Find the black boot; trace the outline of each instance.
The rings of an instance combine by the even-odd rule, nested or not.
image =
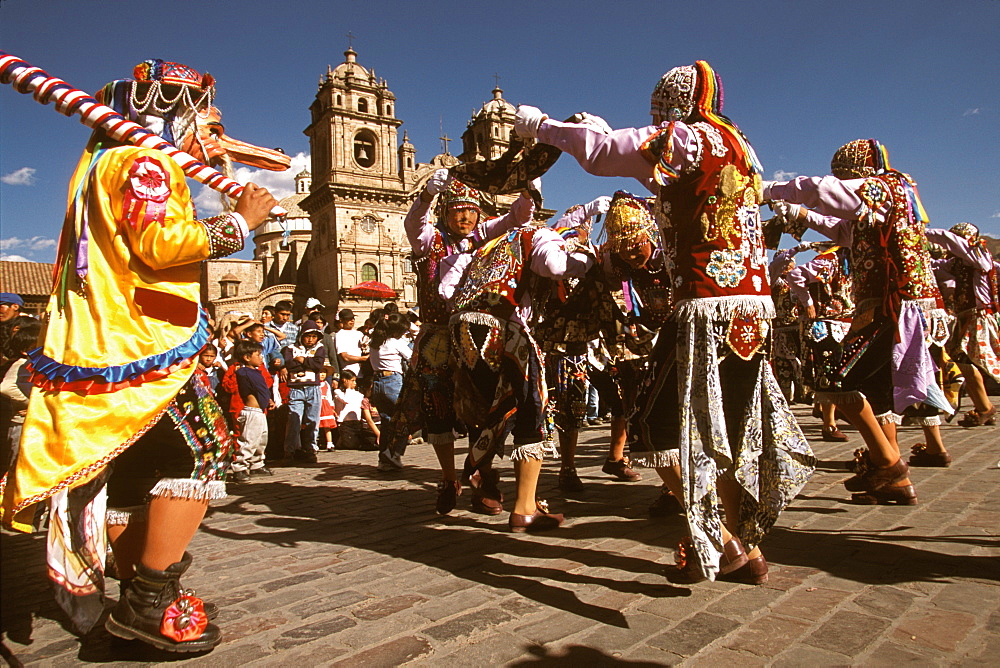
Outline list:
[[[138,639],[162,650],[174,652],[198,652],[211,650],[221,641],[221,634],[218,627],[209,623],[202,601],[181,589],[179,579],[191,562],[190,554],[185,553],[183,560],[171,565],[164,571],[150,569],[140,563],[136,567],[136,574],[106,621],[105,627],[111,634],[126,639]]]
[[[218,605],[208,601],[203,600],[203,607],[207,618],[211,621],[217,618],[220,611]],[[132,582],[133,578],[127,578],[119,580],[120,599],[124,597]],[[182,591],[191,596],[196,596],[196,591],[189,589],[184,589],[182,583],[181,586]],[[190,557],[185,552],[185,560],[190,564]]]

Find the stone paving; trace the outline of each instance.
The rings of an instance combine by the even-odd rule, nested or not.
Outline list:
[[[412,446],[405,473],[388,477],[375,471],[375,452],[322,452],[317,467],[278,469],[274,477],[230,488],[230,498],[214,504],[191,548],[196,560],[185,584],[221,606],[222,644],[207,656],[171,655],[112,639],[100,628],[81,641],[68,632],[44,581],[44,537],[2,533],[2,655],[12,665],[71,665],[94,662],[133,665],[169,661],[209,666],[328,665],[679,665],[996,665],[1000,647],[1000,429],[944,426],[945,439],[955,460],[951,468],[914,470],[919,506],[851,506],[842,485],[846,462],[861,441],[851,428],[847,445],[820,442],[818,423],[803,406],[795,409],[821,463],[816,475],[782,517],[763,546],[772,568],[768,584],[758,587],[719,582],[675,587],[663,577],[683,528],[680,518],[650,519],[646,510],[659,490],[651,471],[638,483],[616,483],[600,472],[607,437],[606,428],[588,428],[581,436],[579,470],[588,490],[566,499],[556,489],[557,462],[544,468],[539,492],[569,518],[565,527],[548,535],[506,533],[506,515],[487,517],[470,512],[466,495],[450,517],[433,514],[435,466],[429,446]],[[922,438],[918,427],[903,427],[899,438],[905,449]],[[505,460],[503,489],[513,495],[512,471]]]

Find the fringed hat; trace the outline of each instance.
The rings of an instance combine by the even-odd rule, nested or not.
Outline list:
[[[891,169],[888,158],[887,150],[876,139],[858,139],[841,146],[834,155],[831,162],[831,173],[836,177],[842,179],[868,178],[885,172]]]
[[[186,130],[193,121],[194,113],[205,112],[212,106],[215,92],[215,79],[209,74],[202,74],[190,67],[179,63],[150,58],[136,65],[133,71],[134,78],[113,81],[104,86],[95,96],[98,101],[113,108],[127,119],[136,122],[143,116],[154,116],[168,120],[160,136],[174,144],[181,130]],[[179,128],[173,127],[176,120],[181,120]]]
[[[968,222],[961,222],[951,227],[950,231],[955,234],[962,237],[972,245],[976,245],[980,243],[980,232],[977,226]]]
[[[465,209],[474,209],[482,214],[482,202],[483,196],[481,192],[463,183],[457,179],[453,179],[446,190],[439,195],[438,202],[438,214],[443,217],[448,210]]]
[[[658,228],[647,200],[624,191],[616,191],[604,220],[604,232],[606,236],[605,248],[614,254],[624,249],[633,248],[648,241],[656,245],[658,241]]]

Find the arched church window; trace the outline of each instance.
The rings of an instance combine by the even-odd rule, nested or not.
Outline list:
[[[358,111],[362,113],[368,113],[368,101],[364,98],[360,98],[358,101]]]
[[[376,137],[370,130],[361,130],[354,136],[354,143],[353,152],[356,162],[361,166],[366,168],[371,167],[375,164],[375,147]]]
[[[379,278],[378,273],[378,269],[374,264],[366,263],[361,266],[361,278],[362,282],[371,281],[378,281]]]
[[[407,168],[413,168],[413,165],[412,158],[408,157],[407,160]]]
[[[385,108],[385,112],[386,116],[392,116],[392,105],[390,104],[386,104]]]
[[[336,105],[339,106],[343,106],[343,99],[341,95],[337,95],[336,98]]]

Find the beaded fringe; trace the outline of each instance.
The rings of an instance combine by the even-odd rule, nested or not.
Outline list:
[[[630,459],[632,467],[654,468],[660,468],[680,465],[680,450],[675,448],[667,450],[644,453],[637,455],[631,452]]]
[[[486,313],[475,311],[457,313],[452,316],[452,322],[464,322],[499,329],[504,327],[504,321],[492,315]]]
[[[123,508],[107,509],[106,514],[106,526],[126,526],[133,522],[140,522],[145,521],[147,514],[147,506],[142,505]]]
[[[165,478],[158,481],[150,493],[150,497],[177,498],[192,500],[214,500],[227,498],[226,487],[224,481],[204,481],[192,479],[171,479]]]
[[[510,454],[510,460],[513,462],[520,461],[535,460],[540,461],[544,459],[545,449],[545,445],[542,441],[534,443],[515,446]]]

